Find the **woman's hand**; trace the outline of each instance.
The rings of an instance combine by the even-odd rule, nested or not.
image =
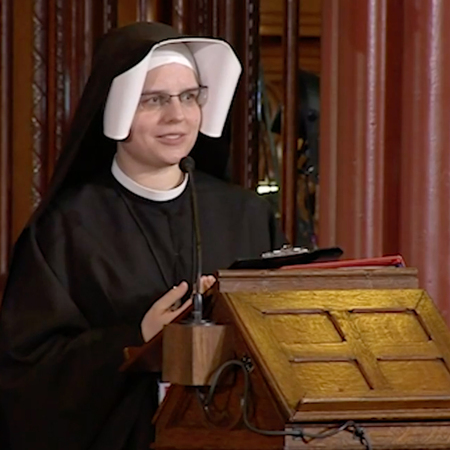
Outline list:
[[[165,325],[171,322],[179,315],[187,309],[193,303],[191,298],[177,308],[177,302],[179,303],[183,296],[187,293],[188,287],[188,283],[184,281],[170,290],[163,296],[155,302],[145,315],[141,323],[141,332],[144,340],[146,343],[162,330]]]
[[[188,308],[192,303],[192,299],[190,299],[180,306],[181,300],[188,290],[188,283],[184,281],[176,286],[155,302],[145,315],[141,323],[141,333],[146,343],[162,330],[165,325],[171,322]],[[216,282],[215,276],[209,275],[201,277],[201,285],[200,289],[202,294]]]

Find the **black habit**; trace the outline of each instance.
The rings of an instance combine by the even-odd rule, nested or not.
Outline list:
[[[172,28],[155,24],[137,24],[112,33],[101,44],[93,64],[93,71],[80,103],[67,144],[58,163],[49,193],[21,235],[16,245],[0,316],[0,414],[2,426],[0,441],[2,450],[102,450],[147,449],[152,439],[151,419],[157,406],[156,374],[119,372],[125,346],[143,344],[140,332],[141,319],[152,304],[181,280],[192,280],[193,231],[190,204],[190,186],[177,198],[160,204],[128,192],[109,172],[116,145],[101,134],[101,113],[112,78],[141,59],[155,42],[175,36]],[[196,180],[203,251],[203,273],[208,274],[230,265],[235,259],[254,257],[281,244],[274,217],[268,205],[254,194],[197,171]]]

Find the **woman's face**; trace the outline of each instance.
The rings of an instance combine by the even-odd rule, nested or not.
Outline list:
[[[189,90],[198,88],[198,82],[192,69],[180,64],[174,63],[158,67],[148,72],[139,104],[132,123],[130,135],[126,141],[120,143],[119,148],[122,157],[135,166],[140,166],[142,170],[163,168],[178,164],[181,159],[189,154],[194,145],[198,135],[201,121],[201,108],[195,100],[195,90],[182,96],[183,103],[177,95]],[[163,103],[165,93],[172,95],[167,103]]]

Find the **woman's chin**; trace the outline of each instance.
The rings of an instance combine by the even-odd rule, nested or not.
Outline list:
[[[164,163],[169,166],[176,165],[178,165],[183,158],[189,155],[190,151],[183,150],[179,150],[181,151],[171,152],[168,154],[164,155]]]

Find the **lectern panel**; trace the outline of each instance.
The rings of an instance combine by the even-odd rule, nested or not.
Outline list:
[[[335,343],[342,342],[342,338],[332,321],[329,315],[322,311],[310,312],[294,311],[290,312],[271,314],[269,313],[265,315],[265,320],[272,333],[276,334],[279,341],[286,344],[309,343]]]
[[[235,315],[235,321],[276,392],[283,398],[282,404],[288,405],[287,414],[291,419],[304,420],[327,419],[327,411],[330,417],[355,418],[355,411],[363,411],[361,418],[372,418],[375,410],[384,417],[398,417],[399,413],[402,418],[416,418],[430,413],[430,407],[438,411],[441,417],[450,418],[450,348],[450,333],[426,292],[417,289],[393,290],[372,290],[240,292],[222,294]]]
[[[379,342],[401,345],[408,343],[426,342],[430,340],[430,337],[420,322],[419,317],[414,310],[405,309],[397,311],[382,311],[372,312],[368,309],[367,312],[353,312],[352,319],[361,334],[363,340],[368,343],[381,343]]]
[[[359,367],[357,361],[340,361],[317,362],[312,361],[298,363],[294,365],[294,369],[299,381],[307,391],[309,395],[319,394],[323,396],[327,394],[334,394],[348,391],[349,385],[360,394],[365,392],[369,392],[370,388]]]
[[[155,417],[156,435],[155,450],[191,449],[250,450],[357,450],[363,446],[355,434],[343,432],[321,439],[291,437],[280,434],[285,429],[324,435],[350,421],[358,426],[358,436],[363,428],[374,448],[388,450],[450,450],[450,332],[427,294],[417,288],[417,273],[408,269],[332,271],[321,270],[299,270],[297,274],[287,271],[251,271],[221,275],[209,305],[208,317],[218,324],[226,324],[231,333],[229,340],[233,351],[233,358],[223,374],[211,401],[204,403],[208,393],[207,389],[173,385]],[[244,422],[242,407],[248,414],[248,423]],[[248,384],[242,368],[248,375]]]
[[[379,361],[380,367],[392,388],[405,391],[430,391],[434,392],[439,391],[446,392],[450,392],[450,374],[442,359],[438,359],[428,361],[424,360],[408,361]]]

